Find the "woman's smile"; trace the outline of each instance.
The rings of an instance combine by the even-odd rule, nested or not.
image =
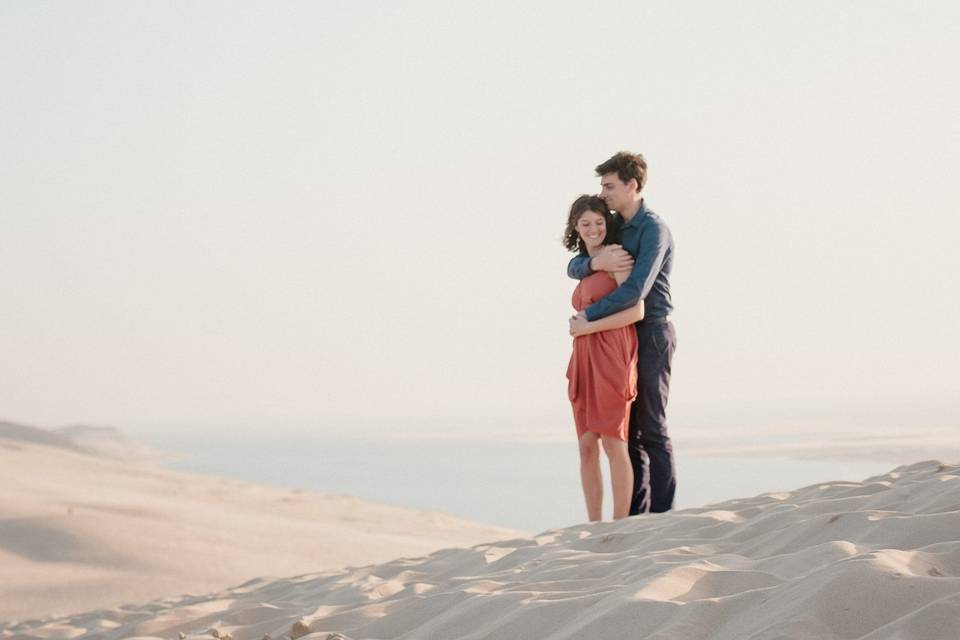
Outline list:
[[[581,239],[588,250],[601,246],[607,234],[607,230],[604,217],[600,214],[596,212],[588,210],[583,213],[577,222],[577,230]]]

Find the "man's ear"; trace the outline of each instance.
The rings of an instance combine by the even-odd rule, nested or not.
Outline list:
[[[638,180],[635,178],[631,178],[630,180],[634,185],[635,192],[638,193],[640,192],[640,188]]]

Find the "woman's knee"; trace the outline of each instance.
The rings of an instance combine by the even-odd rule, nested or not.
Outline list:
[[[599,454],[599,444],[597,436],[591,432],[587,432],[579,439],[579,450],[582,459],[595,459]]]
[[[604,450],[607,456],[611,458],[620,457],[625,457],[629,460],[629,454],[626,442],[614,437],[603,437],[602,444]]]

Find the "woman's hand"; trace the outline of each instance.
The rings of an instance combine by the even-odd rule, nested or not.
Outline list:
[[[575,337],[589,334],[588,328],[589,322],[583,312],[580,312],[569,319],[569,334]]]

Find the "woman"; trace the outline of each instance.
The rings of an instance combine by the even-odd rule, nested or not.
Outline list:
[[[633,486],[633,472],[627,445],[631,404],[636,396],[637,362],[637,338],[634,324],[643,318],[643,301],[636,306],[596,321],[590,321],[574,316],[570,323],[570,333],[574,335],[573,350],[567,372],[569,397],[572,404],[579,442],[581,478],[589,521],[601,521],[603,492],[599,455],[600,443],[610,464],[614,520],[628,516]],[[575,200],[569,212],[563,243],[569,250],[592,256],[603,246],[617,241],[618,225],[606,205],[599,197],[584,195]],[[615,290],[630,274],[625,272],[597,272],[582,280],[573,292],[573,305],[578,312]]]

